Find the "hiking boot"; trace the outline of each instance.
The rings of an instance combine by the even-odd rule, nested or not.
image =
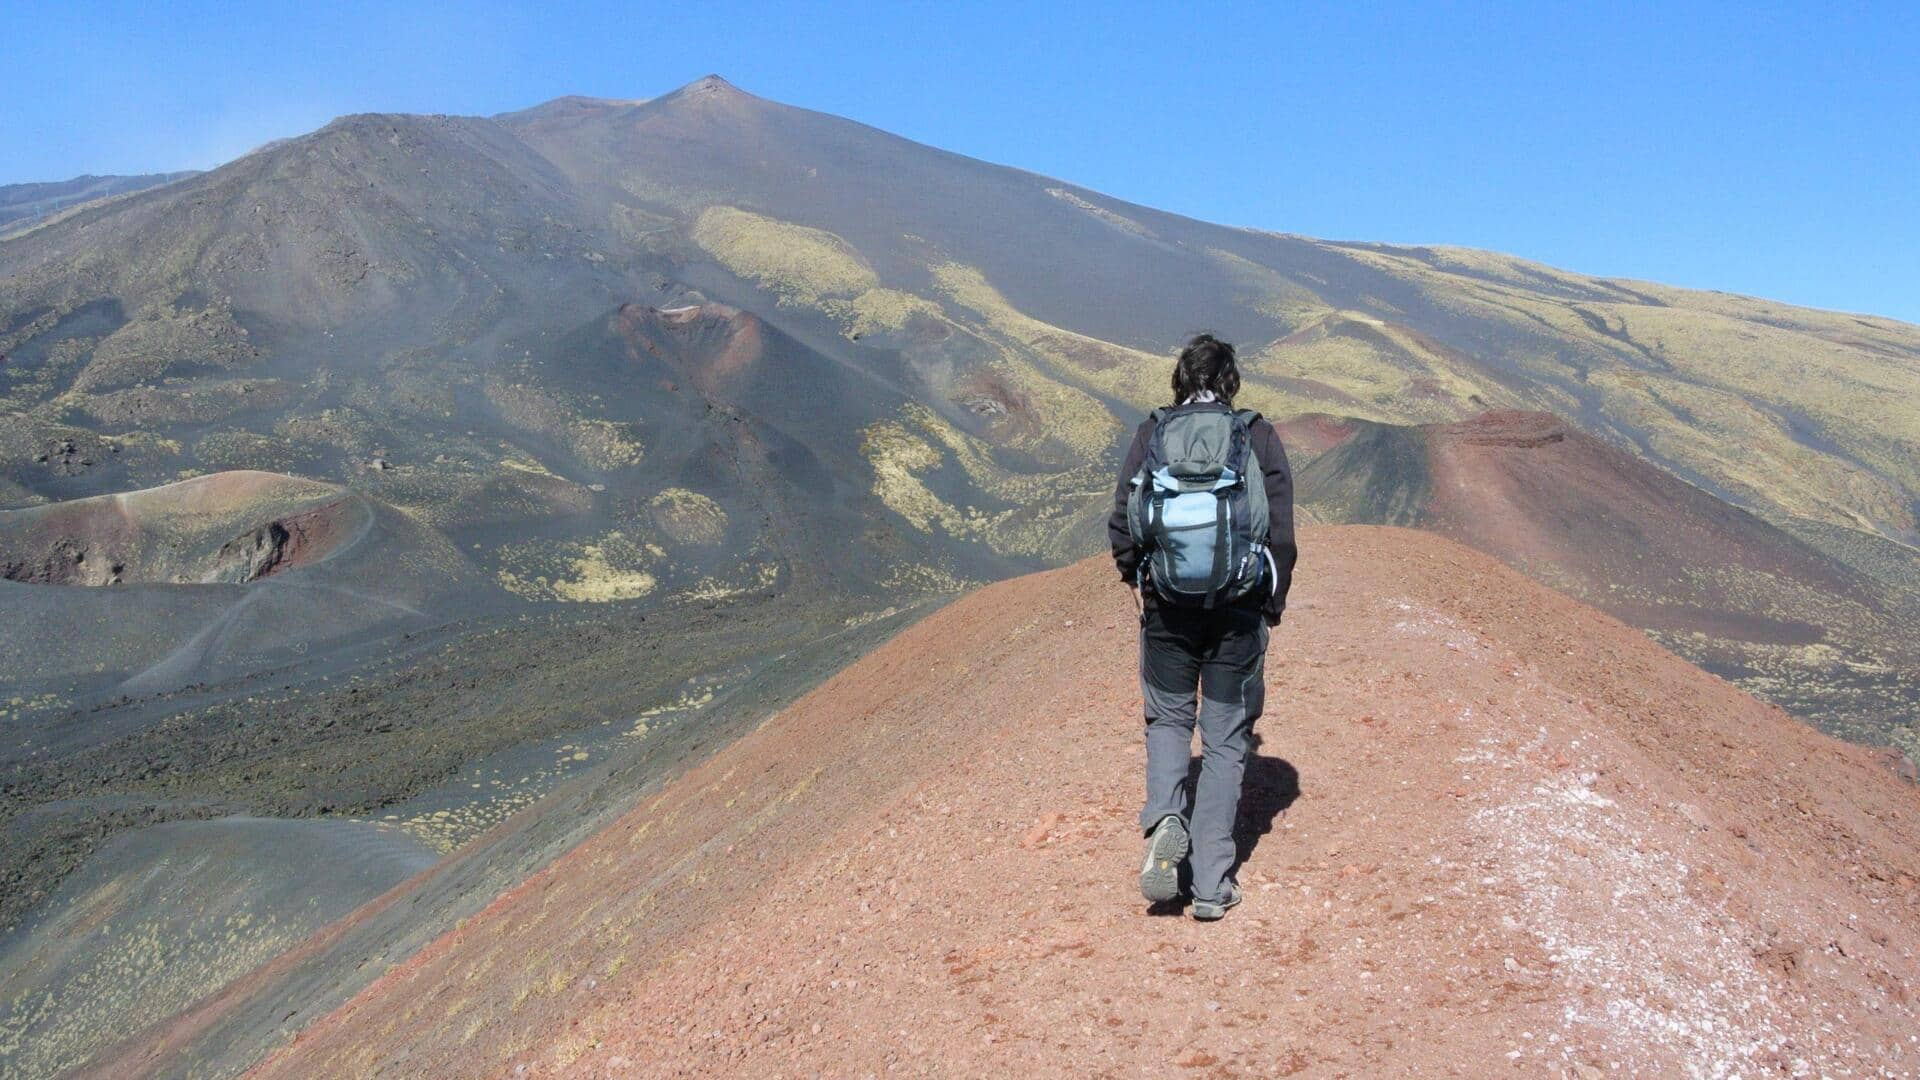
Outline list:
[[[1222,919],[1227,911],[1240,903],[1242,899],[1242,892],[1235,881],[1228,879],[1222,882],[1220,897],[1212,900],[1195,899],[1191,908],[1193,918],[1204,921],[1212,921]]]
[[[1149,902],[1162,903],[1176,899],[1180,894],[1180,866],[1188,855],[1190,843],[1186,824],[1176,815],[1167,815],[1158,822],[1147,838],[1146,852],[1139,878],[1141,893]]]

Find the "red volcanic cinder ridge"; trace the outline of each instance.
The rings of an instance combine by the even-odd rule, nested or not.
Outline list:
[[[368,509],[346,490],[330,484],[271,473],[243,470],[205,475],[165,486],[0,512],[0,578],[32,584],[79,585],[243,583],[325,559],[366,524]]]
[[[762,324],[755,315],[714,301],[663,308],[631,303],[622,305],[614,317],[613,328],[626,347],[629,358],[637,362],[648,356],[666,364],[677,374],[691,380],[703,393],[722,393],[736,386],[750,371],[762,354]]]
[[[1399,529],[1307,528],[1297,595],[1274,644],[1240,827],[1247,901],[1221,926],[1145,914],[1132,882],[1141,755],[1132,610],[1104,559],[980,589],[911,627],[742,739],[643,799],[631,812],[393,971],[261,1065],[259,1075],[865,1075],[900,1065],[958,1075],[1417,1073],[1513,1066],[1548,1075],[1904,1072],[1920,1020],[1907,989],[1920,975],[1920,796],[1863,749],[1825,737],[1657,647],[1639,633],[1448,539]]]

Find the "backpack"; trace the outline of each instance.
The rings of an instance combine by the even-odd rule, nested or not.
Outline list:
[[[1243,598],[1260,585],[1267,565],[1268,505],[1262,473],[1251,443],[1251,426],[1260,414],[1251,410],[1234,411],[1224,404],[1207,403],[1152,412],[1154,428],[1143,463],[1132,479],[1126,514],[1132,539],[1143,554],[1142,566],[1157,596],[1171,604],[1209,608]]]

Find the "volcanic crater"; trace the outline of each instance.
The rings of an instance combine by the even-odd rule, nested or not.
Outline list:
[[[235,471],[207,475],[160,487],[0,512],[0,579],[30,584],[92,587],[139,584],[243,584],[326,559],[369,525],[371,512],[362,500],[333,485],[265,472]]]

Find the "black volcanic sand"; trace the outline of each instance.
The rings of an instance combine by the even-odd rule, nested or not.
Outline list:
[[[11,762],[3,798],[8,954],[0,962],[0,1033],[21,1033],[32,1053],[72,1064],[156,1013],[95,1004],[79,1025],[43,1016],[49,948],[101,958],[139,945],[132,937],[92,936],[81,947],[61,936],[86,904],[125,886],[102,843],[160,854],[176,826],[126,829],[177,818],[303,817],[400,836],[417,851],[460,843],[503,820],[422,878],[407,905],[377,910],[281,980],[254,987],[260,1001],[207,1035],[205,1052],[239,1068],[298,1015],[335,1003],[383,967],[369,958],[399,959],[557,854],[660,777],[711,751],[893,632],[917,611],[868,620],[784,596],[697,604],[649,614],[616,604],[550,609],[496,624],[457,625],[411,636],[384,655],[333,654],[310,670],[173,695],[70,717],[62,749]],[[261,899],[256,922],[234,927],[231,912],[190,890],[155,890],[112,924],[133,935],[159,923],[223,935],[224,945],[169,953],[151,976],[177,1009],[288,945],[302,918]],[[313,909],[337,916],[363,897],[365,874],[343,873],[337,889],[316,878]],[[39,912],[31,911],[77,866],[83,866]],[[80,730],[122,733],[83,739]],[[53,980],[79,994],[83,982]]]
[[[0,1047],[7,1047],[14,1066],[30,1075],[49,1074],[132,1026],[191,1005],[207,990],[245,972],[434,863],[436,854],[398,828],[338,820],[297,821],[236,817],[162,824],[118,835],[61,885],[47,918],[0,949]]]
[[[6,748],[0,802],[1,925],[11,927],[79,857],[115,829],[162,820],[245,814],[279,817],[326,815],[377,816],[495,753],[547,739],[634,721],[643,711],[678,701],[690,680],[792,649],[837,629],[855,611],[826,612],[792,600],[754,597],[645,613],[617,605],[556,606],[492,624],[455,624],[330,655],[301,671],[270,674],[42,720],[34,736]]]
[[[742,615],[733,632],[714,636],[715,648],[779,641],[787,647],[692,716],[664,724],[658,732],[608,756],[376,903],[359,911],[332,934],[233,989],[212,1017],[147,1066],[155,1074],[234,1075],[353,994],[388,967],[409,956],[657,789],[660,784],[734,740],[761,720],[878,645],[931,608],[925,607],[847,626],[769,612],[764,619]]]

